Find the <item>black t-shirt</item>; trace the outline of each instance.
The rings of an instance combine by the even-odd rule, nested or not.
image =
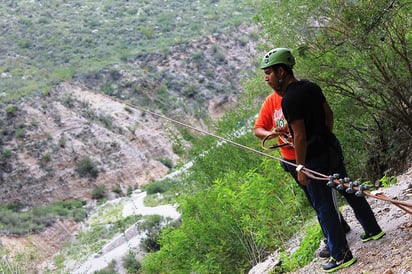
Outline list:
[[[328,146],[327,142],[330,131],[326,125],[323,104],[326,100],[320,87],[316,84],[306,80],[303,80],[290,84],[287,89],[285,94],[282,99],[282,111],[289,125],[296,120],[304,120],[307,139],[307,158],[314,156],[325,151]],[[291,127],[290,129],[293,136],[293,133]]]

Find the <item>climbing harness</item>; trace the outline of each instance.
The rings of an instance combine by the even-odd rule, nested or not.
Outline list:
[[[344,190],[348,193],[355,193],[356,196],[368,196],[391,203],[408,213],[412,215],[412,204],[402,201],[389,198],[382,193],[377,193],[375,194],[370,191],[368,185],[364,185],[357,181],[351,181],[350,178],[340,178],[340,174],[335,174],[328,176],[318,172],[309,169],[301,165],[295,164],[283,159],[260,151],[235,142],[217,135],[189,125],[168,117],[148,110],[130,103],[123,100],[100,93],[98,93],[86,87],[82,86],[82,88],[88,91],[110,99],[117,102],[125,105],[131,108],[139,110],[160,118],[174,123],[210,136],[219,140],[255,153],[293,166],[303,173],[309,178],[320,181],[327,181],[328,186],[342,191]],[[285,145],[294,145],[288,141],[287,137],[282,136],[281,138],[285,138],[282,144],[273,145],[266,147],[265,143],[266,141],[273,138],[270,133],[262,142],[262,146],[266,149],[277,148]]]

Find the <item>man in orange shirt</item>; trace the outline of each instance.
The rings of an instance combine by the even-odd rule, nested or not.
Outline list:
[[[254,126],[254,132],[256,136],[262,140],[270,135],[270,138],[278,138],[278,144],[284,144],[286,140],[290,140],[290,135],[286,120],[283,114],[281,105],[282,97],[275,92],[274,92],[267,97],[262,105],[258,116]],[[292,145],[280,146],[280,151],[283,159],[295,164],[296,162],[295,151]],[[281,166],[285,171],[290,173],[294,179],[302,189],[313,208],[313,206],[310,197],[305,187],[300,184],[297,178],[297,173],[295,168],[287,163],[281,162]],[[327,240],[324,238],[324,248],[320,250],[319,255],[320,257],[329,258],[330,254],[327,244]],[[340,218],[343,229],[346,233],[350,231],[350,227],[344,219],[342,215],[338,210],[337,203],[335,203],[335,207],[339,213]],[[335,191],[334,193],[336,198]]]

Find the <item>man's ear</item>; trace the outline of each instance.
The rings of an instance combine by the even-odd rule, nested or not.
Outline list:
[[[283,66],[279,66],[277,69],[277,76],[282,79],[285,78],[287,73]]]
[[[275,67],[277,68],[273,67],[273,71],[275,75],[278,79],[283,79],[285,76],[285,69],[284,71],[283,67],[279,66]]]

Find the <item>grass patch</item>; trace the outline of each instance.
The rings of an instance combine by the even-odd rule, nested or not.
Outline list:
[[[50,226],[59,218],[68,219],[72,219],[78,222],[83,221],[86,217],[86,212],[83,206],[83,202],[76,200],[67,200],[54,203],[50,205],[41,207],[36,207],[29,209],[22,208],[21,206],[11,205],[0,205],[0,232],[3,234],[8,234],[20,236],[35,232],[39,232]]]
[[[143,187],[142,190],[147,192],[147,196],[146,196],[144,201],[144,205],[150,207],[154,207],[159,205],[172,204],[176,202],[176,198],[179,192],[177,189],[176,182],[170,179],[166,179],[164,180],[151,182]]]
[[[152,194],[146,196],[144,200],[144,205],[148,207],[155,207],[155,206],[172,204],[176,202],[176,198],[177,196],[176,192],[168,191],[167,192]]]

